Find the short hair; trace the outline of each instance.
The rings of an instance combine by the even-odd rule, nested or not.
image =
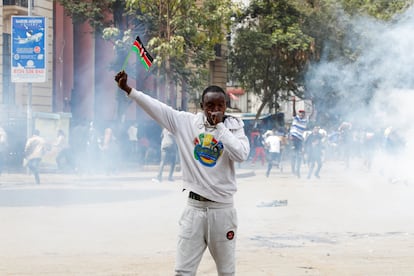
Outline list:
[[[210,93],[208,92],[219,93],[223,93],[226,99],[226,95],[227,96],[225,92],[220,86],[215,85],[211,85],[204,89],[204,90],[202,94],[201,102],[204,102],[204,98],[205,94]]]

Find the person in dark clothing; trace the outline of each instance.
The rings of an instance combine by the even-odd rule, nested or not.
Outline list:
[[[253,145],[255,149],[255,154],[252,160],[252,165],[254,165],[257,159],[260,158],[262,166],[265,164],[266,155],[264,145],[265,144],[263,136],[259,131],[258,135],[255,136],[253,141]]]
[[[310,179],[312,175],[316,163],[316,169],[314,175],[316,178],[320,178],[319,174],[322,166],[322,160],[323,142],[322,144],[323,137],[320,133],[320,127],[316,126],[315,126],[312,131],[312,132],[307,138],[305,142],[305,147],[306,153],[308,157],[309,172],[308,173],[307,178]]]

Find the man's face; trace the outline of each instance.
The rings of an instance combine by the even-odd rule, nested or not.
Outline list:
[[[299,117],[303,119],[305,116],[305,112],[299,112]]]
[[[223,117],[226,109],[226,101],[225,96],[223,93],[215,92],[207,92],[202,100],[201,107],[202,108],[207,119],[210,124],[214,125],[218,123],[217,118],[222,120]]]

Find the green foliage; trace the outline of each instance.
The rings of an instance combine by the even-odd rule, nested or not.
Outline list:
[[[394,15],[402,12],[413,4],[413,0],[253,0],[245,10],[241,10],[229,0],[207,0],[203,1],[185,0],[95,0],[88,1],[70,0],[58,0],[76,23],[88,22],[105,39],[114,42],[116,57],[113,63],[113,70],[120,68],[137,34],[144,40],[148,49],[156,58],[152,70],[159,76],[165,76],[164,81],[173,85],[185,83],[190,91],[198,91],[208,82],[208,62],[215,58],[214,46],[225,41],[227,34],[232,31],[229,56],[229,77],[249,91],[253,91],[262,97],[264,103],[270,102],[277,107],[277,102],[294,94],[301,97],[310,97],[318,107],[318,101],[328,101],[328,105],[334,105],[338,98],[338,92],[333,90],[322,98],[316,98],[306,93],[304,78],[308,68],[316,64],[321,58],[342,64],[351,64],[356,62],[367,38],[368,33],[354,31],[352,24],[353,18],[357,16],[367,16],[380,20],[392,20]]]
[[[230,24],[230,16],[233,8],[230,0],[206,0],[201,4],[193,0],[166,0],[162,1],[146,0],[126,0],[127,15],[132,18],[131,22],[136,24],[130,28],[135,32],[148,38],[148,49],[156,58],[153,70],[157,70],[157,76],[164,77],[164,83],[179,84],[185,82],[190,89],[198,90],[208,82],[208,78],[206,64],[215,58],[214,45],[224,42],[224,37]]]
[[[148,49],[155,58],[152,69],[162,81],[174,84],[185,82],[190,89],[199,89],[208,82],[208,71],[206,64],[215,58],[214,46],[223,42],[231,24],[230,15],[236,12],[230,0],[206,0],[201,2],[192,0],[99,0],[86,1],[72,0],[58,0],[76,23],[88,22],[98,33],[102,33],[104,39],[113,43],[116,57],[111,66],[114,70],[118,70],[122,65],[136,35],[139,34]]]
[[[304,77],[310,67],[317,64],[321,58],[339,64],[353,64],[358,60],[361,50],[366,47],[365,42],[369,40],[369,33],[353,25],[355,17],[369,16],[378,20],[391,20],[396,13],[400,13],[407,9],[414,2],[410,0],[298,0],[282,1],[252,0],[243,14],[239,17],[233,32],[233,38],[231,48],[229,77],[248,91],[252,91],[260,95],[264,104],[269,103],[277,107],[277,101],[285,100],[290,94],[311,99],[315,106],[335,106],[336,102],[347,95],[341,95],[321,79],[321,83],[329,93],[317,96],[308,93]],[[318,110],[323,117],[323,110]],[[364,98],[364,103],[370,100]]]
[[[114,24],[113,20],[109,19],[108,15],[115,13],[120,6],[122,6],[122,0],[94,0],[90,1],[68,0],[57,0],[65,9],[66,14],[71,17],[75,24],[80,23],[88,22],[96,31],[100,32],[103,28]]]
[[[412,4],[412,0],[341,0],[342,4],[345,11],[351,15],[362,14],[368,15],[378,19],[386,20],[390,20],[394,15],[403,11],[411,4]]]
[[[303,74],[313,51],[314,39],[302,31],[301,25],[306,15],[291,2],[287,0],[275,1],[253,0],[245,13],[239,19],[239,25],[235,28],[230,59],[230,78],[238,81],[242,87],[254,92],[261,96],[264,104],[273,99],[286,99],[290,93],[301,95],[302,91],[300,88],[303,84]],[[277,102],[272,103],[277,106]]]

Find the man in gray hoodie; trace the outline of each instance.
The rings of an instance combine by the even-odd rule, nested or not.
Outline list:
[[[115,77],[118,86],[146,112],[163,127],[167,129],[175,136],[181,159],[183,178],[183,187],[189,194],[188,202],[179,222],[179,233],[175,275],[195,275],[203,254],[207,247],[216,263],[218,275],[235,275],[235,242],[237,231],[237,214],[233,204],[233,196],[237,189],[236,183],[234,162],[241,162],[247,160],[250,150],[249,141],[245,134],[243,121],[233,117],[225,116],[226,104],[226,95],[223,89],[217,86],[209,86],[203,91],[201,106],[203,112],[196,114],[176,110],[153,98],[127,85],[127,74],[122,70]]]

